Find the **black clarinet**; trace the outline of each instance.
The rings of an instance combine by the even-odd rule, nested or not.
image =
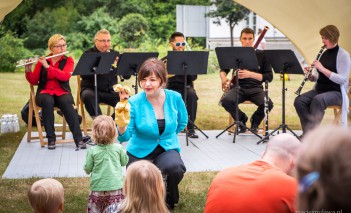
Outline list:
[[[268,102],[269,104],[268,88],[268,80],[266,80],[265,83],[265,90],[264,105],[265,109],[264,107],[265,117],[265,136],[269,135],[268,134],[269,127],[268,126],[268,119],[269,109]]]
[[[300,96],[301,91],[304,85],[307,80],[309,75],[311,74],[313,69],[315,68],[311,67],[310,68],[307,73],[306,73],[304,78],[300,86],[296,92],[294,93],[298,96]],[[316,56],[316,60],[318,60],[318,62],[324,50],[325,46],[323,45],[318,53],[317,58]]]

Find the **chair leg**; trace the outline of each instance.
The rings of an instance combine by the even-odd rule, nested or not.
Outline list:
[[[63,122],[62,127],[62,139],[65,139],[66,133],[66,120],[64,116],[62,118]]]
[[[111,106],[107,105],[107,115],[110,116],[111,114]]]
[[[334,109],[334,118],[335,116],[333,123],[333,124],[338,125],[340,124],[341,113],[341,109]]]
[[[30,142],[31,140],[32,127],[33,121],[33,108],[31,103],[29,103],[29,107],[28,122],[27,137],[27,142]]]
[[[80,107],[82,116],[82,123],[84,135],[86,136],[88,135],[87,130],[86,120],[85,115],[84,107],[83,103],[80,103]]]
[[[44,147],[45,146],[43,132],[40,119],[39,116],[38,110],[34,110],[36,122],[37,124],[38,132],[40,141],[41,147]]]

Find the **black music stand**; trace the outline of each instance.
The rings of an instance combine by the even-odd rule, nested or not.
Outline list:
[[[264,50],[265,53],[272,66],[275,73],[280,73],[284,77],[286,73],[293,74],[303,74],[303,72],[302,68],[297,59],[293,51],[291,50]],[[285,86],[285,78],[283,77],[282,84],[282,124],[280,125],[270,133],[263,138],[259,141],[256,143],[259,144],[266,141],[266,139],[280,129],[282,129],[283,133],[286,133],[286,129],[288,129],[295,137],[299,138],[297,134],[286,125],[285,120],[285,93],[287,89]]]
[[[185,105],[187,105],[187,88],[191,88],[187,84],[187,75],[191,75],[206,74],[207,72],[208,57],[209,53],[208,51],[168,51],[167,60],[167,66],[168,74],[184,75],[184,92],[183,96]],[[187,121],[194,125],[195,129],[197,129],[207,138],[209,137],[190,119]],[[186,130],[186,143],[188,147],[188,130]]]
[[[134,75],[135,77],[135,85],[131,86],[135,89],[135,94],[139,93],[138,92],[138,81],[137,83],[138,72],[142,63],[149,58],[157,58],[159,53],[157,52],[131,52],[122,53],[119,59],[117,68],[116,73],[118,75],[126,76],[127,75]]]
[[[215,49],[217,57],[221,70],[226,69],[233,69],[233,75],[236,75],[237,70],[242,69],[253,70],[258,69],[258,64],[256,55],[255,50],[251,47],[217,47]],[[251,129],[246,126],[239,120],[238,95],[240,90],[239,79],[240,78],[236,77],[235,85],[233,85],[236,92],[236,115],[235,121],[215,137],[217,138],[230,128],[235,125],[236,130],[233,139],[233,143],[235,143],[236,137],[239,133],[238,129],[239,125],[249,131],[256,135],[258,138],[263,138],[256,133],[251,131]]]
[[[94,75],[94,80],[95,100],[95,115],[98,116],[98,108],[97,87],[97,75],[100,74],[106,74],[113,71],[112,65],[119,53],[114,51],[115,52],[89,52],[83,53],[83,54],[79,60],[77,65],[72,75],[82,75],[80,76]]]
[[[89,52],[83,53],[83,54],[79,60],[77,65],[72,75],[79,75],[83,76],[94,75],[94,82],[95,102],[95,114],[97,117],[98,113],[98,109],[97,86],[97,75],[100,74],[105,74],[113,71],[112,66],[113,63],[119,53],[114,51],[115,52],[108,52],[104,53],[100,52]],[[83,138],[84,143],[88,144],[93,145],[91,140],[89,136],[87,136]],[[78,151],[80,147],[79,147],[75,150]]]

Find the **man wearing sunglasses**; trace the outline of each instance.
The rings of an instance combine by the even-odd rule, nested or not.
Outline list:
[[[194,128],[194,123],[196,118],[197,108],[197,103],[198,97],[194,88],[193,81],[197,79],[197,75],[187,75],[187,80],[186,85],[188,86],[187,91],[187,111],[189,116],[189,120],[193,121],[188,123],[187,127],[188,131],[188,136],[191,138],[198,138],[198,135],[195,133]],[[183,97],[184,95],[184,75],[174,75],[168,79],[167,89],[173,90],[179,92]],[[185,38],[183,34],[179,32],[175,32],[170,36],[169,41],[171,46],[173,50],[174,51],[184,51],[186,45]]]

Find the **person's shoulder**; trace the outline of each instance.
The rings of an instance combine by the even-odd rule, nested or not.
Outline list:
[[[346,56],[350,57],[350,55],[348,51],[340,47],[339,48],[340,53]]]
[[[258,49],[256,49],[256,54],[260,54],[260,55],[264,54],[264,50]]]
[[[177,98],[181,98],[181,94],[178,92],[172,90],[166,89],[165,90],[166,96],[174,97]]]
[[[67,61],[71,61],[74,62],[74,60],[72,56],[65,56],[65,58]]]
[[[92,47],[88,49],[83,53],[93,52],[97,52],[96,48],[94,47]]]
[[[129,98],[129,102],[132,103],[138,102],[144,99],[144,92],[142,92],[137,94],[136,94],[132,96]]]

